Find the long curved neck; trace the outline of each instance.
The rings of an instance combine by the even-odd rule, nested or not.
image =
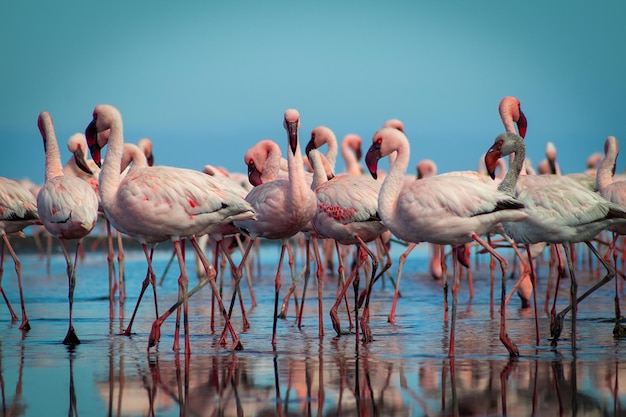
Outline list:
[[[617,157],[617,150],[615,147],[613,142],[608,142],[606,151],[605,156],[600,163],[597,170],[596,179],[597,186],[598,190],[602,193],[613,181],[614,169]]]
[[[105,157],[100,174],[100,193],[102,204],[106,207],[106,202],[114,200],[120,184],[121,178],[121,167],[124,150],[123,133],[123,123],[120,117],[114,118],[110,125],[110,132],[108,136],[107,149]]]
[[[45,154],[45,179],[46,181],[52,178],[63,175],[63,167],[60,152],[53,125],[52,119],[48,116],[41,116],[42,130],[42,136],[44,144]]]
[[[515,196],[515,186],[524,166],[525,154],[525,146],[521,139],[518,139],[515,146],[514,157],[504,178],[499,186],[499,190],[511,196]]]
[[[402,187],[405,173],[410,159],[410,148],[408,142],[402,142],[398,147],[396,151],[392,152],[389,156],[392,161],[390,165],[388,174],[386,175],[380,190],[378,204],[380,213],[391,213],[395,208],[395,203]]]
[[[342,143],[341,150],[342,156],[345,162],[346,166],[346,170],[349,174],[354,175],[362,175],[362,170],[360,165],[353,150],[350,148],[349,144],[344,141]]]
[[[313,168],[313,177],[311,185],[311,189],[314,190],[321,185],[328,181],[328,178],[333,176],[332,170],[330,170],[330,165],[324,156],[318,151],[318,150],[314,149],[309,152],[308,157],[310,161]]]
[[[338,153],[338,145],[337,140],[335,135],[331,132],[328,136],[327,141],[328,148],[325,157],[330,168],[333,172],[335,171],[336,161]]]
[[[288,173],[290,185],[289,189],[294,202],[295,201],[305,201],[306,197],[306,194],[310,189],[305,179],[303,160],[299,141],[298,139],[295,154],[289,146],[287,151],[288,155]]]
[[[272,181],[278,178],[281,167],[282,154],[277,144],[268,142],[264,145],[266,149],[267,154],[267,158],[263,164],[261,178],[263,182],[267,182]]]

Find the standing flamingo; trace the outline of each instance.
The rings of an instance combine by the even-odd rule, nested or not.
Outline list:
[[[528,245],[541,242],[563,244],[568,261],[570,271],[572,304],[564,309],[557,316],[554,310],[551,324],[552,344],[556,345],[562,326],[564,316],[572,309],[572,348],[575,349],[576,314],[577,304],[602,285],[615,277],[615,269],[603,259],[589,241],[601,231],[609,228],[626,225],[626,210],[566,177],[552,176],[519,176],[524,163],[525,149],[523,138],[514,133],[508,132],[498,135],[484,158],[488,171],[492,172],[498,158],[509,155],[514,155],[509,171],[499,187],[501,191],[511,196],[515,195],[525,206],[522,210],[528,217],[518,222],[503,221],[504,231],[517,243]],[[577,286],[574,269],[571,259],[571,243],[584,242],[608,270],[606,276],[599,282],[577,299]],[[531,273],[535,283],[534,270],[531,266]],[[520,186],[522,179],[524,183]]]
[[[615,173],[616,163],[619,152],[618,140],[613,136],[609,136],[605,141],[605,156],[598,166],[596,178],[598,190],[603,197],[612,202],[618,204],[622,207],[626,208],[626,181],[622,180],[615,180]],[[618,237],[626,234],[626,225],[619,225],[610,229],[613,234],[613,239],[609,250],[613,253],[613,262],[615,267],[617,260],[617,252],[616,245]],[[620,337],[624,335],[624,329],[619,320],[620,314],[618,279],[615,282],[615,308],[617,321],[615,325],[614,334]]]
[[[125,177],[121,178],[120,169],[124,141],[122,117],[118,109],[110,105],[102,104],[96,106],[93,112],[93,120],[85,130],[92,157],[96,163],[100,163],[100,149],[108,143],[109,147],[100,175],[100,193],[105,215],[117,230],[138,240],[143,247],[153,285],[155,276],[147,246],[171,239],[176,251],[180,269],[179,287],[184,311],[185,355],[191,354],[188,326],[188,297],[196,291],[187,292],[188,279],[181,242],[185,238],[191,241],[197,254],[203,259],[208,278],[202,284],[210,283],[220,305],[226,324],[233,338],[232,349],[241,349],[241,343],[228,317],[215,282],[215,272],[197,246],[196,235],[204,233],[237,219],[254,217],[254,210],[241,197],[227,190],[222,190],[212,177],[198,171],[164,166],[156,166],[131,169]],[[178,303],[154,322],[149,338],[148,348],[155,345],[160,337],[160,326],[173,310],[178,310]],[[98,137],[98,133],[110,129],[108,138]],[[178,337],[175,337],[174,350],[178,349]]]
[[[363,175],[363,168],[359,161],[362,155],[361,147],[362,145],[362,140],[359,135],[352,133],[344,136],[341,143],[341,152],[345,165],[345,172],[354,175]]]
[[[289,180],[283,180],[279,179],[258,185],[248,193],[246,199],[254,208],[257,215],[255,220],[248,220],[236,221],[234,224],[245,232],[252,238],[247,247],[243,262],[256,239],[263,238],[283,241],[275,279],[275,302],[273,320],[272,346],[276,347],[276,328],[277,322],[279,293],[281,285],[281,273],[283,260],[289,239],[304,229],[313,217],[316,210],[316,198],[315,194],[306,181],[298,135],[300,124],[299,112],[295,109],[289,109],[285,111],[283,125],[287,133],[289,149],[288,154],[288,164]]]
[[[8,235],[20,233],[26,226],[37,224],[41,224],[34,195],[27,189],[18,182],[4,177],[0,177],[0,234],[2,238],[2,247],[0,250],[0,291],[6,303],[13,321],[17,321],[18,319],[1,284],[4,270],[4,259],[5,247],[7,248],[14,262],[18,283],[21,307],[22,321],[19,327],[22,330],[26,331],[30,329],[30,325],[26,312],[23,291],[21,263],[16,254],[9,240]]]
[[[367,243],[379,238],[387,230],[378,217],[378,196],[381,184],[370,177],[341,174],[327,180],[322,160],[323,156],[316,148],[309,149],[308,156],[314,168],[314,177],[313,188],[317,197],[317,210],[312,220],[312,226],[319,237],[334,239],[339,244],[357,246],[357,252],[364,252],[372,259],[372,268],[371,277],[368,282],[370,286],[375,282],[378,262],[376,255],[368,248]],[[340,325],[337,314],[337,309],[352,281],[357,275],[358,264],[353,271],[350,278],[345,283],[330,312],[334,328],[337,334],[341,334]],[[321,264],[318,258],[317,269],[318,285],[321,285]],[[367,320],[369,314],[368,305],[365,305],[362,320]],[[390,266],[389,262],[378,275],[382,275]],[[363,257],[357,254],[358,260]]]
[[[458,247],[470,242],[476,241],[499,260],[501,266],[503,281],[506,277],[507,261],[479,236],[489,233],[501,221],[521,221],[529,215],[520,210],[524,205],[492,186],[474,178],[458,175],[439,175],[421,179],[412,183],[409,187],[402,187],[404,174],[407,168],[410,157],[410,147],[408,139],[402,131],[392,128],[382,128],[374,134],[371,146],[366,155],[365,161],[372,176],[376,179],[378,159],[396,152],[396,158],[391,164],[380,191],[378,202],[378,211],[383,223],[395,236],[408,242],[427,242]],[[456,304],[459,282],[458,266],[455,261],[454,272],[452,322],[448,355],[454,356],[454,337],[456,317]],[[500,339],[511,355],[517,356],[519,351],[506,332],[505,310],[501,310]]]
[[[45,164],[45,182],[38,195],[37,202],[38,213],[47,231],[58,238],[61,244],[66,261],[69,289],[69,329],[62,343],[69,345],[75,345],[80,343],[73,326],[73,296],[76,283],[76,266],[79,249],[83,238],[89,234],[96,224],[98,213],[98,199],[95,191],[88,182],[78,177],[63,175],[60,154],[52,119],[48,112],[44,111],[39,114],[38,124],[43,140],[46,157]],[[67,245],[67,240],[76,240],[75,259],[71,260]]]

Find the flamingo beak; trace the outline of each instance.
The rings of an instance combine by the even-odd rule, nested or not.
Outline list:
[[[519,135],[523,138],[525,138],[526,133],[527,129],[527,120],[524,114],[520,108],[519,113],[519,117],[516,123],[518,128]]]
[[[293,154],[295,155],[298,143],[298,128],[299,120],[292,121],[292,122],[285,120],[285,127],[288,134],[289,146]]]
[[[314,142],[314,138],[313,135],[307,144],[307,145],[305,149],[305,152],[307,156],[308,156],[311,150],[316,149],[316,147]]]
[[[366,165],[370,173],[374,179],[377,179],[377,167],[378,161],[381,157],[380,143],[377,141],[371,145],[365,157]]]
[[[85,134],[90,153],[93,160],[97,165],[99,167],[101,167],[101,147],[98,143],[97,138],[97,130],[96,123],[97,119],[95,117],[89,124],[85,130]]]
[[[358,146],[355,151],[355,156],[358,162],[362,157],[362,151],[360,146]]]
[[[151,154],[147,157],[147,162],[150,167],[154,165],[154,157],[153,153],[149,153]]]
[[[492,179],[495,179],[495,171],[497,164],[498,159],[500,159],[501,155],[501,142],[497,142],[489,149],[485,155],[484,159],[486,168],[489,175]]]
[[[251,161],[248,165],[248,177],[249,181],[253,186],[257,186],[263,183],[262,179],[261,178],[261,172],[257,169],[255,163]]]
[[[93,175],[93,171],[89,168],[86,161],[85,156],[81,148],[78,148],[73,154],[73,156],[77,166],[84,172],[90,175]]]

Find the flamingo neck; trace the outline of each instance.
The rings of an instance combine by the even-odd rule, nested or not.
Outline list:
[[[281,169],[282,155],[280,149],[277,144],[273,143],[266,143],[267,157],[263,164],[261,178],[263,182],[267,182],[272,181],[278,178]]]
[[[45,134],[43,138],[44,142],[45,156],[45,180],[46,180],[63,175],[63,167],[59,148],[51,118],[45,118],[43,128]]]
[[[515,196],[515,187],[518,179],[524,167],[525,153],[525,147],[522,139],[516,139],[515,146],[515,151],[510,155],[514,157],[504,178],[499,186],[499,190],[511,196]]]
[[[123,123],[120,117],[115,117],[111,123],[107,144],[107,150],[100,174],[99,183],[100,181],[100,194],[102,203],[106,210],[107,202],[115,202],[115,196],[119,188],[121,177],[121,173],[122,159],[124,151],[123,130]]]
[[[390,161],[391,161],[388,174],[386,175],[380,190],[378,204],[380,213],[386,218],[385,213],[389,214],[393,212],[395,208],[395,204],[402,189],[403,181],[408,165],[410,157],[410,150],[408,142],[402,142],[397,149],[389,154]]]
[[[291,201],[306,201],[306,195],[308,191],[311,191],[306,182],[305,178],[303,160],[300,145],[298,140],[295,152],[294,154],[289,147],[287,152],[288,154],[288,172],[290,187],[289,187],[293,200]]]
[[[313,168],[313,177],[311,185],[311,189],[314,190],[323,184],[328,181],[329,173],[333,174],[330,170],[330,165],[324,156],[318,151],[318,150],[314,149],[309,152],[308,156]]]
[[[362,171],[361,167],[357,159],[355,154],[347,143],[343,141],[341,149],[342,156],[345,162],[346,166],[346,172],[352,175],[361,175]]]
[[[604,157],[598,166],[596,178],[597,187],[601,194],[612,184],[613,180],[613,175],[616,161],[617,157],[617,150],[613,142],[607,140],[607,145],[605,155]]]

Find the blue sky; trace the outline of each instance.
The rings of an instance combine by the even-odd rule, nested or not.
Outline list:
[[[243,154],[253,143],[269,137],[286,149],[282,118],[285,108],[298,108],[302,121],[301,138],[304,143],[315,125],[328,125],[340,139],[347,133],[359,133],[368,147],[373,133],[389,118],[403,119],[412,147],[412,165],[425,157],[437,161],[440,172],[477,168],[478,159],[503,129],[497,112],[498,102],[506,95],[518,96],[529,122],[527,138],[528,154],[535,165],[542,158],[547,140],[557,146],[559,163],[564,172],[582,171],[588,154],[602,150],[607,134],[626,141],[626,77],[626,3],[619,0],[570,4],[565,8],[552,2],[452,1],[431,2],[415,1],[365,2],[361,1],[271,2],[237,1],[222,2],[190,1],[177,3],[155,0],[93,2],[77,1],[4,2],[0,16],[0,150],[0,175],[43,182],[44,160],[42,141],[36,126],[37,114],[44,109],[52,114],[65,161],[69,156],[64,144],[71,134],[84,130],[97,103],[117,105],[124,117],[125,141],[135,142],[142,137],[152,138],[157,164],[200,169],[206,164],[221,165],[232,171],[244,171]],[[623,156],[618,162],[618,171],[626,165]]]

